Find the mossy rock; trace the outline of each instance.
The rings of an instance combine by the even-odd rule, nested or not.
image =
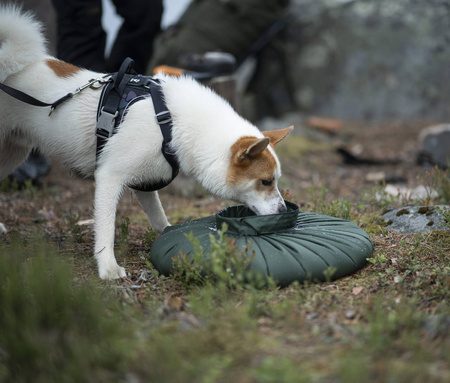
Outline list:
[[[235,206],[224,209],[215,215],[168,227],[151,245],[150,260],[158,271],[164,275],[171,275],[174,269],[173,258],[186,253],[189,257],[194,251],[193,245],[186,237],[191,231],[205,250],[205,257],[207,261],[211,235],[217,237],[217,231],[225,222],[228,227],[226,235],[235,240],[235,244],[244,257],[253,257],[246,269],[250,272],[260,274],[264,277],[270,276],[278,285],[285,286],[297,281],[301,282],[310,281],[314,282],[340,278],[355,272],[364,266],[373,249],[373,245],[368,235],[353,222],[320,214],[299,211],[298,206],[286,201],[288,209],[287,213],[259,216],[255,215],[251,210],[243,206]]]

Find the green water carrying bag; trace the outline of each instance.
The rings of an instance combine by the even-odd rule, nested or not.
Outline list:
[[[258,216],[245,206],[235,206],[224,209],[215,215],[168,227],[164,231],[151,245],[150,260],[158,271],[166,276],[174,272],[173,257],[180,257],[180,253],[190,256],[195,248],[187,236],[191,231],[205,251],[205,260],[207,261],[211,235],[217,237],[217,232],[225,222],[228,227],[226,235],[234,240],[238,250],[242,251],[243,263],[246,257],[252,258],[246,269],[253,275],[257,273],[264,277],[270,276],[279,286],[286,286],[295,281],[303,282],[308,281],[314,282],[340,278],[355,272],[364,266],[373,249],[373,245],[368,235],[354,223],[346,220],[309,212],[300,212],[298,206],[287,201],[287,213]]]

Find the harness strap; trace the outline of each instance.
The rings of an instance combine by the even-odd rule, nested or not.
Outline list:
[[[108,74],[100,78],[91,79],[89,82],[78,88],[74,91],[68,93],[64,96],[52,103],[46,103],[39,100],[17,89],[8,86],[0,82],[0,89],[12,97],[27,104],[39,107],[51,107],[49,117],[55,109],[61,104],[83,90],[89,87],[93,89],[99,89],[106,82],[105,78],[111,76]]]
[[[156,120],[160,127],[163,136],[162,151],[163,155],[172,167],[172,178],[176,177],[179,171],[179,164],[175,152],[169,147],[172,140],[172,118],[170,113],[168,110],[163,98],[163,94],[159,79],[152,79],[149,84],[149,87],[156,115]]]
[[[14,98],[18,100],[34,106],[41,107],[51,107],[50,115],[56,108],[58,106],[69,98],[73,97],[73,93],[69,93],[52,103],[46,103],[39,100],[21,91],[14,88],[8,86],[0,82],[0,89]]]
[[[109,93],[105,103],[102,108],[98,117],[96,132],[97,139],[96,154],[97,160],[108,139],[113,135],[116,124],[116,119],[119,115],[118,111],[122,93],[128,81],[123,81],[125,74],[130,73],[136,74],[132,68],[134,61],[130,58],[126,58],[122,64],[118,72],[112,75],[109,81],[108,87],[110,87]]]

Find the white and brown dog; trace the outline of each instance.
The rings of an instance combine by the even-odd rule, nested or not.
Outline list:
[[[24,103],[0,90],[0,180],[4,178],[27,158],[31,148],[38,147],[45,155],[54,156],[83,174],[95,176],[95,256],[101,278],[112,279],[126,276],[125,270],[117,264],[114,254],[114,239],[116,206],[126,185],[170,179],[173,171],[161,151],[162,133],[155,119],[155,111],[151,98],[143,98],[130,107],[116,134],[109,138],[96,162],[96,117],[100,91],[87,89],[62,104],[49,116],[49,110]],[[279,162],[274,151],[274,146],[291,132],[292,128],[263,132],[237,114],[229,104],[210,90],[192,79],[159,75],[166,104],[173,118],[172,147],[178,159],[181,171],[192,176],[211,192],[223,198],[241,202],[258,214],[272,214],[286,211],[286,207],[277,187],[277,181],[281,174]],[[0,82],[46,102],[51,102],[102,75],[58,60],[47,53],[41,25],[32,15],[12,6],[0,7]],[[160,232],[169,224],[156,192],[144,192],[137,191],[136,195],[153,228]]]

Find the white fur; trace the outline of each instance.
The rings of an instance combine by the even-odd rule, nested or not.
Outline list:
[[[0,8],[0,45],[0,54],[2,58],[0,61],[0,82],[2,82],[10,75],[18,72],[28,65],[41,60],[46,51],[45,46],[45,41],[42,36],[42,26],[33,17],[31,13],[21,13],[20,8],[11,4]]]
[[[49,108],[34,107],[19,101],[0,91],[0,179],[4,178],[26,158],[32,147],[39,147],[44,154],[57,157],[69,166],[86,175],[94,174],[96,182],[95,201],[95,253],[101,278],[110,279],[126,276],[125,270],[116,263],[113,250],[116,207],[123,189],[127,184],[171,178],[171,168],[161,153],[162,135],[156,122],[152,100],[147,98],[132,105],[117,134],[109,139],[95,168],[96,139],[95,135],[96,113],[100,90],[86,89],[61,105],[49,116]],[[182,171],[193,176],[208,189],[217,195],[245,203],[259,213],[276,213],[283,203],[278,191],[264,197],[256,193],[253,181],[242,182],[236,185],[229,185],[226,178],[230,162],[230,147],[242,136],[263,137],[262,133],[254,126],[235,113],[229,104],[211,91],[191,79],[160,76],[167,105],[173,117],[173,145],[179,159]],[[0,7],[0,80],[6,84],[23,91],[45,102],[52,102],[100,75],[87,70],[82,70],[69,77],[60,78],[46,65],[46,60],[53,59],[46,51],[40,24],[29,14],[22,14],[17,7]],[[169,224],[156,192],[136,192],[136,196],[147,215],[153,228],[161,232]],[[279,163],[276,159],[275,179],[280,176]]]

